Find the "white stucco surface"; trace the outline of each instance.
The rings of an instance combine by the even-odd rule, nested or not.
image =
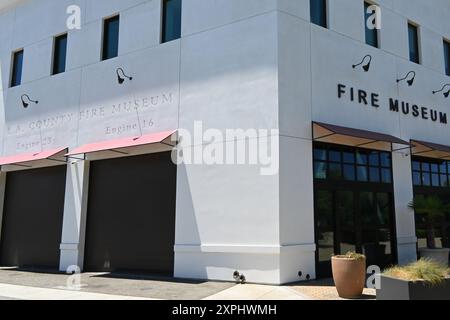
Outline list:
[[[178,167],[175,254],[175,276],[231,280],[234,270],[242,271],[250,282],[283,283],[300,280],[298,273],[315,278],[315,252],[311,121],[318,121],[389,134],[405,140],[415,139],[450,145],[450,125],[389,111],[389,97],[422,106],[450,115],[449,99],[430,93],[450,81],[445,74],[442,39],[450,39],[450,1],[443,0],[379,0],[382,10],[381,48],[377,49],[364,44],[363,0],[329,0],[329,30],[309,23],[309,0],[183,0],[182,38],[161,45],[161,0],[50,0],[4,1],[0,3],[0,122],[2,155],[10,155],[61,147],[72,149],[86,143],[139,135],[139,120],[144,134],[181,128],[193,131],[195,121],[202,120],[204,129],[278,129],[280,171],[272,176],[261,176],[259,166],[183,165]],[[84,225],[88,172],[88,163],[68,164],[60,269],[82,262]],[[406,153],[393,156],[399,262],[415,259],[415,230],[413,216],[406,204],[412,199],[410,156]],[[50,77],[53,37],[66,31],[66,9],[69,4],[79,5],[82,10],[82,26],[80,30],[68,30],[67,72]],[[120,13],[119,57],[100,62],[103,18]],[[338,99],[337,84],[379,94],[380,107],[375,108],[350,101],[348,95]],[[408,19],[420,25],[422,65],[409,62],[407,24]],[[9,89],[11,54],[18,49],[25,49],[22,85]],[[367,54],[373,55],[370,73],[351,67]],[[417,73],[413,88],[395,81],[411,70]],[[118,86],[115,71],[120,66],[134,80]],[[24,92],[40,102],[25,109],[21,106],[20,97]],[[215,145],[226,145],[231,141],[214,141]],[[185,145],[191,150],[202,145]]]

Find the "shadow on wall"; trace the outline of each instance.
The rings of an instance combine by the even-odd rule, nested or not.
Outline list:
[[[176,212],[175,244],[199,246],[201,245],[201,239],[194,206],[192,194],[186,167],[185,163],[177,166],[177,167]]]

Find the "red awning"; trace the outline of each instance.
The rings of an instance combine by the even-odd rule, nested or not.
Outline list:
[[[29,168],[35,167],[35,165],[40,166],[44,166],[50,162],[65,162],[64,154],[67,152],[67,148],[62,148],[58,149],[46,150],[41,152],[22,154],[17,155],[2,157],[0,159],[0,166],[8,166],[28,167]]]
[[[121,139],[98,142],[84,145],[73,150],[66,154],[68,157],[77,155],[94,153],[99,152],[105,151],[109,151],[122,154],[129,154],[129,149],[135,147],[141,147],[154,144],[162,144],[173,147],[172,137],[178,131],[174,130],[172,131],[168,131],[156,133],[148,134],[137,137],[121,138]]]
[[[418,156],[433,158],[445,160],[450,160],[450,146],[443,145],[434,143],[416,140],[411,140],[412,150],[412,154]]]
[[[328,143],[332,143],[364,148],[388,151],[393,151],[392,144],[409,145],[409,143],[394,136],[370,131],[339,126],[317,122],[313,122],[313,130],[314,140]]]

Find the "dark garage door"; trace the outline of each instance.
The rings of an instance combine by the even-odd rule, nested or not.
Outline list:
[[[1,238],[1,266],[58,268],[59,264],[61,236],[64,205],[66,165],[46,168],[29,170],[7,173],[3,220]]]
[[[173,274],[174,255],[173,250],[175,235],[176,167],[171,160],[170,152],[99,161],[91,163],[85,253],[85,271],[134,271],[167,274]]]

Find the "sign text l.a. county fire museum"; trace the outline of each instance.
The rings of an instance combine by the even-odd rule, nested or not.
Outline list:
[[[443,124],[448,124],[448,118],[446,113],[438,111],[436,109],[398,100],[400,99],[389,98],[389,102],[388,102],[390,111],[407,115],[417,118]],[[380,108],[380,94],[350,87],[343,84],[338,84],[337,87],[338,98],[343,99],[347,98],[352,102],[376,108]]]

